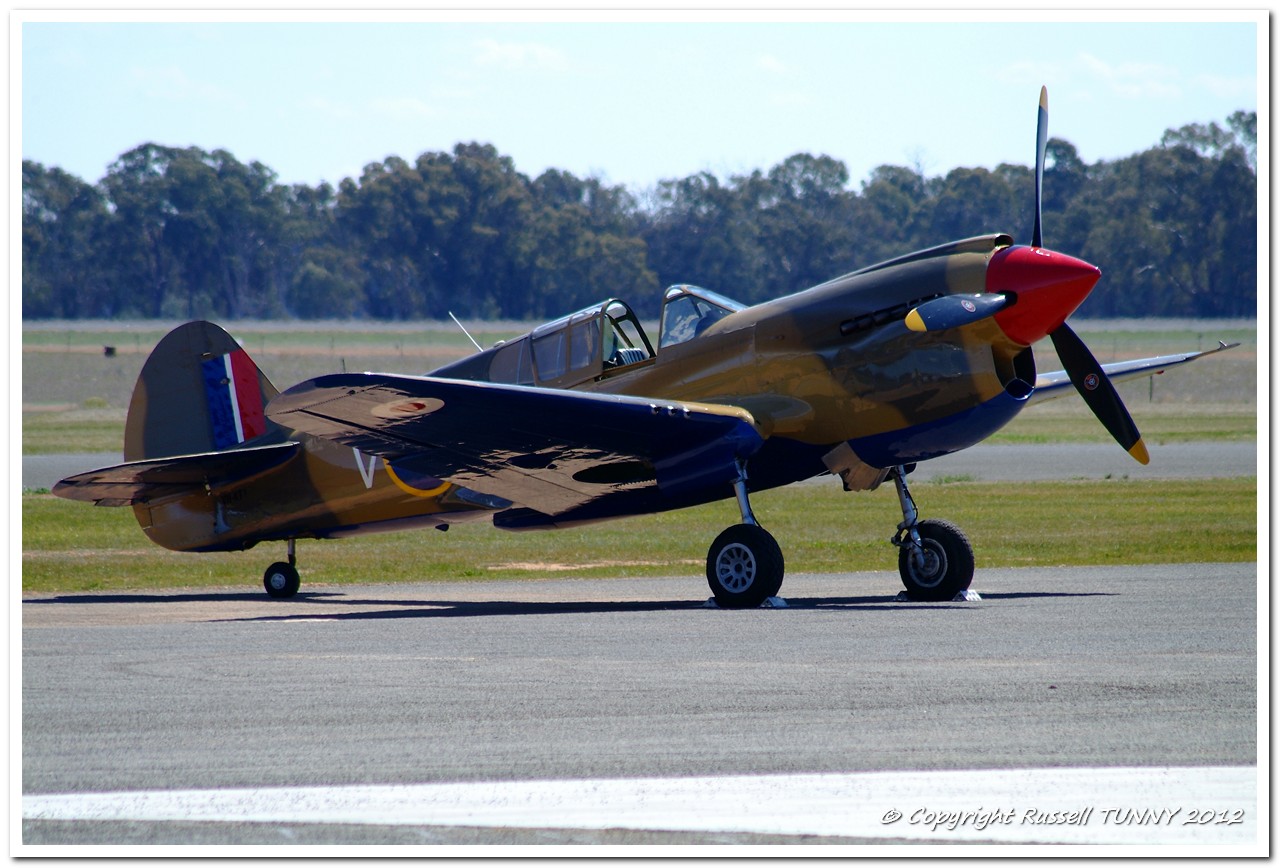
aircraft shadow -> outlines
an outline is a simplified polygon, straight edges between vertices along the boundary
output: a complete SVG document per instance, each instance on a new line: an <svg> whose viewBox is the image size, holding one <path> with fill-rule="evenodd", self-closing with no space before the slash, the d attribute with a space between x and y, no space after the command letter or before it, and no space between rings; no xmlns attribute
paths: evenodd
<svg viewBox="0 0 1280 868"><path fill-rule="evenodd" d="M706 600L594 601L463 600L433 599L401 600L352 597L340 591L302 591L282 604L316 603L324 607L322 612L292 611L287 614L208 619L217 623L309 621L319 619L343 621L419 618L458 618L578 614L633 613L711 609ZM256 592L208 592L174 594L75 594L24 600L23 605L92 605L254 602L269 606L277 604ZM974 602L926 602L899 599L896 593L889 595L822 597L785 597L788 610L851 610L887 612L925 608L957 610L970 609L981 604ZM1105 592L1009 592L982 594L983 601L1049 598L1068 598L1119 595ZM356 608L362 611L333 611L334 606Z"/></svg>
<svg viewBox="0 0 1280 868"><path fill-rule="evenodd" d="M705 600L634 601L533 601L494 600L482 601L434 600L396 601L348 599L340 602L342 606L382 606L377 611L328 612L321 615L295 612L289 614L220 619L226 622L283 622L321 618L329 620L367 620L421 618L455 618L573 614L632 613L713 609ZM968 602L929 602L900 600L894 596L823 597L786 597L787 609L810 609L875 611L884 612L930 608L967 609L977 604ZM1028 592L984 595L984 600L1051 597L1116 596L1108 593L1046 592ZM744 610L719 610L727 612Z"/></svg>
<svg viewBox="0 0 1280 868"><path fill-rule="evenodd" d="M263 592L215 592L211 591L175 594L146 594L121 592L116 594L65 594L47 598L23 599L23 605L71 604L147 604L207 602L265 602L266 598ZM311 599L322 602L332 598L345 596L340 592L301 592L294 596L293 601L305 601Z"/></svg>

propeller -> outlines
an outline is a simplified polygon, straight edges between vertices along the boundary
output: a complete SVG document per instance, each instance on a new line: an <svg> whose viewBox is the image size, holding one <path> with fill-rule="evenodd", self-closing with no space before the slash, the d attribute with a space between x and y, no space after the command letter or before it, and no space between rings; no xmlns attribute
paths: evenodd
<svg viewBox="0 0 1280 868"><path fill-rule="evenodd" d="M1064 322L1048 334L1071 381L1090 409L1116 441L1138 462L1144 465L1149 463L1149 454L1142 437L1114 386L1090 350L1073 330ZM1032 248L1043 248L1042 227L1042 193L1047 144L1048 116L1047 87L1042 87L1038 113L1035 176L1035 217L1032 236Z"/></svg>
<svg viewBox="0 0 1280 868"><path fill-rule="evenodd" d="M1143 466L1149 463L1149 454L1139 431L1113 385L1094 356L1075 332L1065 323L1049 333L1051 340L1072 383L1095 415L1116 441Z"/></svg>
<svg viewBox="0 0 1280 868"><path fill-rule="evenodd" d="M1042 198L1044 167L1047 147L1048 127L1048 113L1047 86L1042 86L1039 103L1037 130L1035 174L1034 192L1035 196L1035 212L1032 236L1032 247L1042 247Z"/></svg>

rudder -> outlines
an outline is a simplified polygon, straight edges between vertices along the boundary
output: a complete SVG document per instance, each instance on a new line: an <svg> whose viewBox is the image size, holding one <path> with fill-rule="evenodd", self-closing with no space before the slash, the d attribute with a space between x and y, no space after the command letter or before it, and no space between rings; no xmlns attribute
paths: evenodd
<svg viewBox="0 0 1280 868"><path fill-rule="evenodd" d="M144 364L132 396L125 428L124 459L130 461L221 451L249 443L263 445L283 439L280 427L265 417L265 404L279 392L243 349L225 330L210 322L194 320L176 328L163 337Z"/></svg>

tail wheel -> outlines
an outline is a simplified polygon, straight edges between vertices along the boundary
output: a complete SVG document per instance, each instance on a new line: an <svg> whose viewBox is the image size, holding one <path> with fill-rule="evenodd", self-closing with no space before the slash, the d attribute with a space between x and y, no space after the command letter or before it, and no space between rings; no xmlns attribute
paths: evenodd
<svg viewBox="0 0 1280 868"><path fill-rule="evenodd" d="M291 564L284 562L277 562L268 567L264 574L264 588L271 597L283 599L294 596L300 588L300 577L296 568Z"/></svg>
<svg viewBox="0 0 1280 868"><path fill-rule="evenodd" d="M931 519L919 522L916 529L922 545L918 548L910 543L899 548L899 570L905 588L916 599L924 601L949 601L970 587L974 571L974 557L972 547L964 533L951 522Z"/></svg>
<svg viewBox="0 0 1280 868"><path fill-rule="evenodd" d="M725 608L751 608L760 606L766 599L778 593L784 577L784 563L781 550L773 536L757 525L739 524L727 529L718 536L709 549L706 566L706 572L709 585L717 604Z"/></svg>

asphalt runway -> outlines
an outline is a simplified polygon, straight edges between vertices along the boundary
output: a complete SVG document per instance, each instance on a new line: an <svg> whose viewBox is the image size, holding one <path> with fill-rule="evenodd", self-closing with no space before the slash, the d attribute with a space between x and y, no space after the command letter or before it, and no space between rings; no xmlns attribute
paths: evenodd
<svg viewBox="0 0 1280 868"><path fill-rule="evenodd" d="M22 599L22 843L18 855L86 853L77 844L258 844L271 854L338 854L331 845L417 844L436 856L456 845L547 845L531 855L565 852L553 845L744 845L823 844L875 852L877 844L937 845L982 842L1113 845L1137 844L1166 855L1265 853L1269 831L1258 796L1258 568L1254 563L978 570L979 601L923 605L899 600L896 572L788 576L781 592L789 607L729 612L707 607L702 579L555 580L305 588L293 601L275 601L252 589L30 597Z"/></svg>

